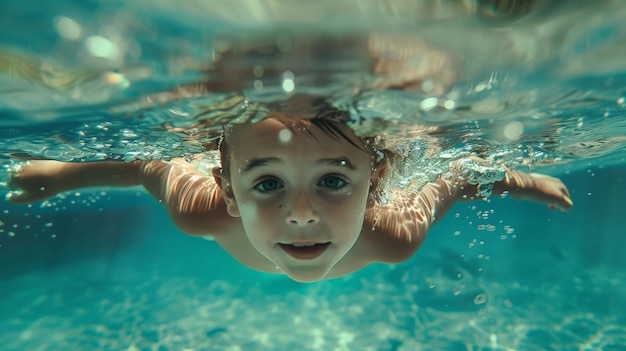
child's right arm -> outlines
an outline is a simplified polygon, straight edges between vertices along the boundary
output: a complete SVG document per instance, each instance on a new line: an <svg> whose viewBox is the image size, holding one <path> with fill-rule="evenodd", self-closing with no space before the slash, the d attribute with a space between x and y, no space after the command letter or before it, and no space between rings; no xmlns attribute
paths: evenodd
<svg viewBox="0 0 626 351"><path fill-rule="evenodd" d="M157 161L146 161L122 162L110 161L83 163L71 163L52 161L32 161L23 165L9 180L8 185L14 191L8 198L15 203L29 203L52 197L61 192L83 188L105 186L124 186L143 185L149 193L165 207L176 225L188 234L197 235L218 234L226 230L226 225L234 219L228 215L218 187L213 177L204 174L182 159L175 159L171 162Z"/></svg>

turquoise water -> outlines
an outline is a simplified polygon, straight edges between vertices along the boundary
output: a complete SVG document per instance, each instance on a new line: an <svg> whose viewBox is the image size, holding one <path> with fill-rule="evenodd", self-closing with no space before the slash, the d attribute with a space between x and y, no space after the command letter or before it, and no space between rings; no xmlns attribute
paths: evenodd
<svg viewBox="0 0 626 351"><path fill-rule="evenodd" d="M2 206L10 212L3 214L5 228L17 225L15 238L2 237L0 309L3 313L1 340L5 350L186 350L285 350L290 349L325 350L622 350L625 343L625 278L623 198L623 168L593 169L594 176L582 171L563 178L572 189L576 205L570 213L546 212L543 206L518 202L460 204L433 230L423 247L410 261L394 266L375 265L343 279L303 285L282 277L254 272L238 264L213 243L181 235L166 218L163 210L140 191L85 193L59 200L58 207L42 209ZM477 230L479 225L495 225L495 231ZM608 181L621 191L606 191Z"/></svg>
<svg viewBox="0 0 626 351"><path fill-rule="evenodd" d="M284 277L254 272L238 264L213 242L181 235L158 204L141 189L85 189L23 207L0 201L0 350L626 350L626 220L623 215L626 206L625 29L623 22L626 6L621 1L531 1L391 1L382 6L352 2L268 2L261 5L246 2L138 1L128 3L117 1L12 2L0 5L4 20L0 35L0 180L8 180L8 170L24 159L41 157L67 161L154 159L193 155L215 139L214 129L227 122L263 118L265 103L277 103L299 92L323 97L350 113L352 125L361 135L382 134L395 146L420 151L409 176L418 181L430 179L447 155L470 148L510 166L559 176L569 188L575 205L569 213L548 210L542 205L506 199L457 204L433 230L416 256L399 265L373 265L346 278L303 285ZM407 61L388 72L371 73L372 63L400 57ZM163 94L202 81L212 92L185 89L175 97ZM378 37L379 50L365 50L362 43ZM420 125L438 130L419 134L409 128Z"/></svg>

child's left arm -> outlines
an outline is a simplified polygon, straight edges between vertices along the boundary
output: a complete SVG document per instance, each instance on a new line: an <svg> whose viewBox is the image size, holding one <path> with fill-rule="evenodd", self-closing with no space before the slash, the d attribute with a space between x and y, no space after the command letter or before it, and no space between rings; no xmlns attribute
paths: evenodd
<svg viewBox="0 0 626 351"><path fill-rule="evenodd" d="M412 256L422 243L433 224L443 217L457 201L469 201L483 199L480 186L469 180L468 174L463 168L462 164L467 161L484 163L482 159L470 158L454 162L451 166L450 172L425 185L419 193L407 195L400 190L394 192L388 204L384 205L378 204L367 212L365 221L364 234L377 247L375 261L390 262L401 262ZM567 188L559 179L545 175L505 169L504 179L493 183L493 195L508 195L519 199L530 200L547 204L552 209L559 208L565 212L573 205Z"/></svg>

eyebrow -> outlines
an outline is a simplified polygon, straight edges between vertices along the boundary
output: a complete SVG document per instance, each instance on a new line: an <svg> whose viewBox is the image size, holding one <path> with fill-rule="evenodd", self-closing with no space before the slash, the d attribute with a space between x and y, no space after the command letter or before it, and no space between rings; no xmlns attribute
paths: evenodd
<svg viewBox="0 0 626 351"><path fill-rule="evenodd" d="M255 168L265 166L271 163L281 163L282 161L281 159L273 157L269 157L267 158L257 158L251 159L242 167L241 172L242 173L247 173L251 171Z"/></svg>
<svg viewBox="0 0 626 351"><path fill-rule="evenodd" d="M269 157L265 158L254 158L249 160L244 166L241 170L241 173L246 173L250 172L254 169L260 167L266 166L272 163L281 163L285 162L282 159L274 157ZM356 170L356 168L350 161L347 157L340 157L338 158L329 158L321 159L316 162L319 165L324 165L340 167L344 167L351 170Z"/></svg>
<svg viewBox="0 0 626 351"><path fill-rule="evenodd" d="M345 167L351 170L356 170L356 168L350 161L347 157L341 157L337 158L330 158L322 159L318 160L317 164L321 164L325 165L334 166Z"/></svg>

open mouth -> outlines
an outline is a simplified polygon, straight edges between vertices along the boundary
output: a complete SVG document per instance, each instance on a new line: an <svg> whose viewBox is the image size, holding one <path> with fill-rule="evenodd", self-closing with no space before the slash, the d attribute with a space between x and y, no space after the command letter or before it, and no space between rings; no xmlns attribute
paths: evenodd
<svg viewBox="0 0 626 351"><path fill-rule="evenodd" d="M330 245L330 241L325 243L297 244L299 243L286 244L280 243L279 245L287 254L296 259L301 260L311 260L316 258L322 255Z"/></svg>

